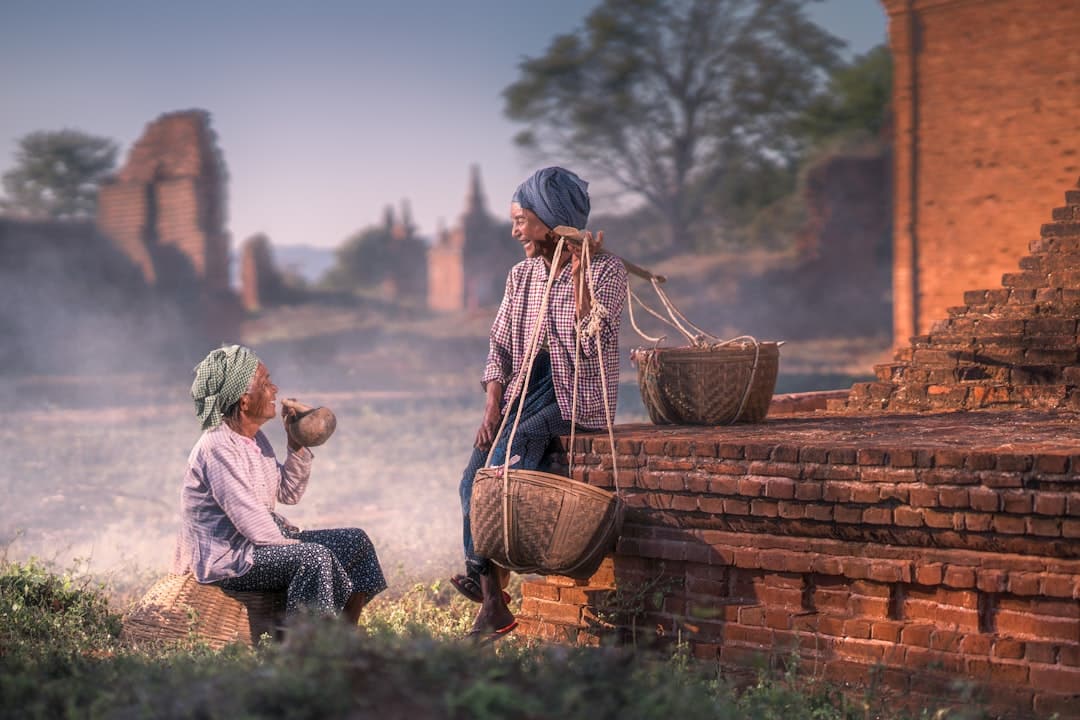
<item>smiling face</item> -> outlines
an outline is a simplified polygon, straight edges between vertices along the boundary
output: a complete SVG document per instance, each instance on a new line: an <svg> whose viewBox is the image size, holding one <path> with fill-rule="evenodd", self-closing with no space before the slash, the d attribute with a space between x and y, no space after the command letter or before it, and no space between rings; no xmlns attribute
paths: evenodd
<svg viewBox="0 0 1080 720"><path fill-rule="evenodd" d="M264 364L260 362L252 382L251 388L242 398L241 411L246 415L248 419L260 425L275 417L276 413L275 401L278 388L272 381L269 372Z"/></svg>
<svg viewBox="0 0 1080 720"><path fill-rule="evenodd" d="M549 236L549 229L537 216L533 211L523 208L517 203L512 203L510 214L512 225L512 236L520 242L527 258L542 257L550 260L554 252L555 243Z"/></svg>

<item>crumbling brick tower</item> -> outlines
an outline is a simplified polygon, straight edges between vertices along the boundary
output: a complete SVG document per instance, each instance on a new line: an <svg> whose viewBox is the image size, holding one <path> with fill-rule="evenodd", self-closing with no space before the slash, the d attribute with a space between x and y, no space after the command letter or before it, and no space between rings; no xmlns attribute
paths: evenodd
<svg viewBox="0 0 1080 720"><path fill-rule="evenodd" d="M226 170L206 111L192 110L165 114L149 125L129 154L127 161L116 177L102 186L99 196L98 224L100 228L141 270L148 283L165 289L194 294L227 292L229 287L229 237L225 229L226 202L225 197Z"/></svg>
<svg viewBox="0 0 1080 720"><path fill-rule="evenodd" d="M1080 408L1080 196L1080 188L1065 192L1065 206L1053 209L1052 222L1041 226L1040 237L1030 242L1030 254L1019 261L1019 271L1004 273L1000 288L970 290L964 293L964 305L948 308L946 317L933 324L928 334L911 337L911 345L898 351L894 362L875 367L877 382L855 384L848 400L848 408L859 411L913 411L997 408Z"/></svg>

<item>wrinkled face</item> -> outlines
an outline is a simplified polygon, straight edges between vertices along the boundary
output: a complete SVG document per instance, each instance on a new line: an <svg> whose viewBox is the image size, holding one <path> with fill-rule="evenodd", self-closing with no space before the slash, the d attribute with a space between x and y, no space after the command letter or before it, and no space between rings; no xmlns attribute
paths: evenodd
<svg viewBox="0 0 1080 720"><path fill-rule="evenodd" d="M244 396L247 405L242 407L248 418L261 424L275 417L276 412L275 401L278 388L273 384L269 372L264 364L260 362L252 382L251 388Z"/></svg>
<svg viewBox="0 0 1080 720"><path fill-rule="evenodd" d="M517 203L512 203L510 214L512 225L512 236L521 243L527 258L542 257L550 259L554 252L555 244L548 236L549 229L536 215L533 211L523 208Z"/></svg>

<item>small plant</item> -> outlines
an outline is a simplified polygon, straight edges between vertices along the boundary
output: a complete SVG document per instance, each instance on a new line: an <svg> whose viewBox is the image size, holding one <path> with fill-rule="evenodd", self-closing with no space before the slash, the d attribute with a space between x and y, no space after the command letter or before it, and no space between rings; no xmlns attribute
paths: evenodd
<svg viewBox="0 0 1080 720"><path fill-rule="evenodd" d="M597 623L601 629L608 630L621 628L627 631L632 641L636 644L639 624L643 615L647 612L662 609L666 597L682 583L682 579L666 576L664 563L660 563L655 574L638 583L620 583L616 589L599 594L594 603Z"/></svg>
<svg viewBox="0 0 1080 720"><path fill-rule="evenodd" d="M32 559L25 563L0 563L0 645L4 652L38 651L86 653L111 651L120 630L120 617L110 612L103 587L94 585L88 577L79 577L73 573L55 574L38 561Z"/></svg>

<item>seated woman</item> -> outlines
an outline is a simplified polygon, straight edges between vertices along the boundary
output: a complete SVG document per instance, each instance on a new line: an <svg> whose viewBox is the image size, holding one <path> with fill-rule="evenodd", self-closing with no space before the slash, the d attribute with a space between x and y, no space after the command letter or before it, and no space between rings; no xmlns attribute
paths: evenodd
<svg viewBox="0 0 1080 720"><path fill-rule="evenodd" d="M240 591L286 591L288 614L304 608L325 615L343 614L354 625L365 603L387 587L374 547L364 531L356 528L301 531L275 512L275 503L296 504L306 491L314 455L288 432L288 453L284 463L278 463L275 453L260 427L275 416L276 388L265 365L246 347L233 345L214 350L196 367L191 392L204 431L191 452L181 493L181 527L178 535L173 572L192 572L198 581ZM282 408L284 421L293 412Z"/></svg>

